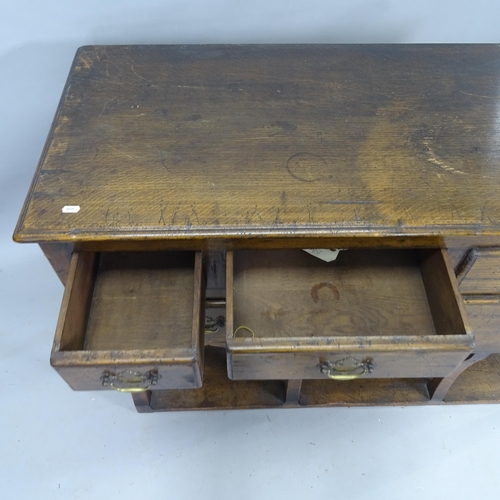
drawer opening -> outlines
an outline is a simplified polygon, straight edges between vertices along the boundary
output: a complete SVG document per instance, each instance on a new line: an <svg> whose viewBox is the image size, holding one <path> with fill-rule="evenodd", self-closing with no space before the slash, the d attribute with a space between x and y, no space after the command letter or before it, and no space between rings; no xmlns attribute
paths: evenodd
<svg viewBox="0 0 500 500"><path fill-rule="evenodd" d="M411 336L464 335L468 333L463 306L446 255L440 250L391 250L353 249L341 253L335 262L327 263L300 250L245 250L232 253L231 306L228 310L230 329L229 339L248 338L261 339L289 339L293 338Z"/></svg>
<svg viewBox="0 0 500 500"><path fill-rule="evenodd" d="M95 256L94 271L86 289L81 289L78 300L85 310L81 312L83 321L75 323L67 321L62 337L60 350L75 350L98 351L176 348L193 348L192 330L193 318L194 290L193 282L195 259L195 252L103 252Z"/></svg>

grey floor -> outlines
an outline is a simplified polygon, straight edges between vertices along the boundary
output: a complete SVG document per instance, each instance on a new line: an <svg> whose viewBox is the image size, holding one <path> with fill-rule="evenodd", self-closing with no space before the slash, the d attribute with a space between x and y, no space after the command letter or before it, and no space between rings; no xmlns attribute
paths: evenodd
<svg viewBox="0 0 500 500"><path fill-rule="evenodd" d="M494 2L425 1L405 3L385 0L319 1L251 1L240 4L225 0L173 2L166 1L68 2L26 0L22 2L3 2L0 18L0 307L0 499L12 499L191 498L215 499L318 498L379 499L386 498L425 499L498 497L498 451L500 447L500 405L402 408L360 408L180 413L145 415L136 414L129 396L110 392L72 392L49 365L49 355L63 288L36 245L15 245L11 236L56 107L75 50L80 45L94 43L297 42L498 42L498 8Z"/></svg>

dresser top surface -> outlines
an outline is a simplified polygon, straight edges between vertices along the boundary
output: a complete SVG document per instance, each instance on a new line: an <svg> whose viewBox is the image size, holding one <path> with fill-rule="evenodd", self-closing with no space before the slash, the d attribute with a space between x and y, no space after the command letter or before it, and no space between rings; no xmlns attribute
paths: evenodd
<svg viewBox="0 0 500 500"><path fill-rule="evenodd" d="M79 48L14 236L15 241L75 241L161 238L231 238L327 235L335 236L454 235L500 235L500 45L190 45L186 46L92 46Z"/></svg>

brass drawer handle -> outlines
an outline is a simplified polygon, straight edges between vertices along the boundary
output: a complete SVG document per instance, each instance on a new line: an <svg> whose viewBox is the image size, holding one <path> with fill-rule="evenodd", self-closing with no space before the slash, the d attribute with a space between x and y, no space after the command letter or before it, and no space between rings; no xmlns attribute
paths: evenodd
<svg viewBox="0 0 500 500"><path fill-rule="evenodd" d="M359 361L352 357L348 357L335 362L325 361L319 365L320 372L328 377L328 378L336 380L344 380L344 381L356 379L367 373L372 373L374 370L374 363L369 359L363 361Z"/></svg>
<svg viewBox="0 0 500 500"><path fill-rule="evenodd" d="M148 390L152 386L156 385L161 377L156 371L150 371L143 373L131 370L126 370L116 374L109 372L104 372L100 378L103 387L109 387L121 392L139 392Z"/></svg>

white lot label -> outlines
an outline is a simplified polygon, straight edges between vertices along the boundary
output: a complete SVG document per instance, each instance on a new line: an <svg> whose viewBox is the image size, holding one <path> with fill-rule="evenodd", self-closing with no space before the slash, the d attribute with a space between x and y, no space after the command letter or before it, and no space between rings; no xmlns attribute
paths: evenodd
<svg viewBox="0 0 500 500"><path fill-rule="evenodd" d="M80 210L80 206L73 206L67 205L69 206L64 206L62 209L62 213L73 213L71 214L78 213Z"/></svg>
<svg viewBox="0 0 500 500"><path fill-rule="evenodd" d="M331 262L335 260L342 249L302 249L306 252L326 262Z"/></svg>

